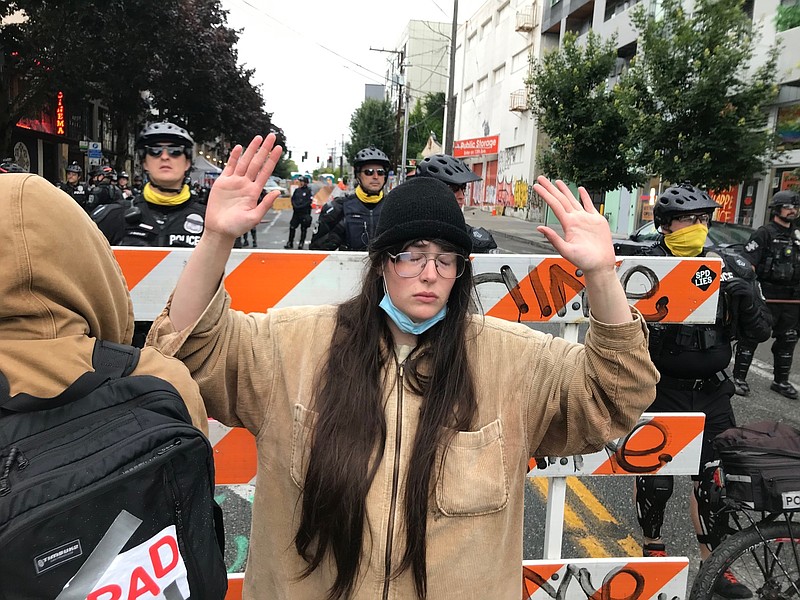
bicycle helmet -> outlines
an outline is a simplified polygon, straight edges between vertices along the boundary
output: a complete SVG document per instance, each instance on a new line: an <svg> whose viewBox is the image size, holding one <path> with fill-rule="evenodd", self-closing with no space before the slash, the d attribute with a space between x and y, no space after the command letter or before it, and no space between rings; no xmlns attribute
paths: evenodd
<svg viewBox="0 0 800 600"><path fill-rule="evenodd" d="M123 170L119 172L118 177L120 179L124 178L125 179L129 179L129 176L127 172Z"/></svg>
<svg viewBox="0 0 800 600"><path fill-rule="evenodd" d="M686 182L678 185L670 186L657 198L653 213L656 228L669 224L674 216L682 213L699 212L711 212L720 207L707 193Z"/></svg>
<svg viewBox="0 0 800 600"><path fill-rule="evenodd" d="M78 161L74 161L69 165L65 169L67 173L76 173L79 175L81 175L83 171L82 167L76 162Z"/></svg>
<svg viewBox="0 0 800 600"><path fill-rule="evenodd" d="M13 158L5 158L0 164L0 173L26 173L27 171L17 164L15 163Z"/></svg>
<svg viewBox="0 0 800 600"><path fill-rule="evenodd" d="M435 178L449 185L460 185L476 181L480 181L482 178L473 172L460 160L449 155L443 154L436 154L425 158L418 164L417 169L416 176L423 176Z"/></svg>
<svg viewBox="0 0 800 600"><path fill-rule="evenodd" d="M101 177L105 178L112 179L116 176L114 169L109 165L99 166L95 173L94 172L95 177Z"/></svg>
<svg viewBox="0 0 800 600"><path fill-rule="evenodd" d="M372 145L371 147L361 149L356 153L353 165L356 171L359 171L363 165L371 163L380 164L388 171L391 166L388 156L383 152Z"/></svg>
<svg viewBox="0 0 800 600"><path fill-rule="evenodd" d="M800 206L800 194L791 190L783 190L774 194L769 206L772 210L773 214L779 212L782 206L787 205Z"/></svg>
<svg viewBox="0 0 800 600"><path fill-rule="evenodd" d="M136 149L140 160L144 160L145 150L145 146L161 143L169 143L184 146L185 150L184 155L191 160L193 155L194 142L193 139L185 129L168 122L149 123L139 134L136 141Z"/></svg>

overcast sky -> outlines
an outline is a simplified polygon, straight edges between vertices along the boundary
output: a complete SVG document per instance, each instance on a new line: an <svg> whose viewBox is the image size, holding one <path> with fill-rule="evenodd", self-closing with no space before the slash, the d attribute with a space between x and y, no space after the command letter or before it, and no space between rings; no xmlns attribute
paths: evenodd
<svg viewBox="0 0 800 600"><path fill-rule="evenodd" d="M228 25L241 31L238 47L240 62L256 71L253 84L261 85L267 111L273 112L273 122L285 132L292 157L302 170L317 168L316 157L328 157L333 146L341 147L342 137L347 141L351 116L364 100L364 84L383 84L389 54L370 50L370 48L394 49L409 20L417 19L452 23L453 0L410 0L365 2L352 0L222 0L223 7L229 11ZM473 15L485 0L458 0L458 22L462 23ZM299 159L305 150L310 159L301 165Z"/></svg>

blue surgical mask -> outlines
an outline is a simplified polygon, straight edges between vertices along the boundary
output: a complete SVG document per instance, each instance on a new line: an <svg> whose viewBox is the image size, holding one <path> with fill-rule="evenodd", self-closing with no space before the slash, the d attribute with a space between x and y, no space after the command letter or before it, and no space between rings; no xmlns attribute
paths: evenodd
<svg viewBox="0 0 800 600"><path fill-rule="evenodd" d="M446 303L439 312L425 321L419 322L414 321L394 305L384 285L385 292L384 296L379 305L402 332L410 334L419 335L426 331L441 320L445 318L447 311Z"/></svg>

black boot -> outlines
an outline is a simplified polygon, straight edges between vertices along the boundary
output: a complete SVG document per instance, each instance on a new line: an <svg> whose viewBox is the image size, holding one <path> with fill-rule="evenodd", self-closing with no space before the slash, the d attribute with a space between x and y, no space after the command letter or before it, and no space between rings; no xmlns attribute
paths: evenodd
<svg viewBox="0 0 800 600"><path fill-rule="evenodd" d="M290 229L288 242L287 243L284 247L284 249L292 249L293 247L294 235L295 231L294 229Z"/></svg>
<svg viewBox="0 0 800 600"><path fill-rule="evenodd" d="M770 389L779 393L785 397L793 400L798 398L798 391L790 384L788 380L792 365L793 353L785 352L779 352L774 354L774 369L773 380Z"/></svg>
<svg viewBox="0 0 800 600"><path fill-rule="evenodd" d="M755 347L743 343L739 341L736 348L735 361L733 372L733 381L735 388L735 394L747 397L750 393L749 385L746 380L747 375L754 356Z"/></svg>

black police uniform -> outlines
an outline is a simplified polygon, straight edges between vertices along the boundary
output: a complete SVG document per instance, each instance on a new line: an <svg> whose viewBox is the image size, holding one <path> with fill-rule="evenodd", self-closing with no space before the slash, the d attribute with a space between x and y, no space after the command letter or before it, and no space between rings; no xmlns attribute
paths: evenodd
<svg viewBox="0 0 800 600"><path fill-rule="evenodd" d="M326 203L318 219L309 247L318 250L346 250L365 251L374 235L382 207L383 199L375 204L365 204L354 194L349 194Z"/></svg>
<svg viewBox="0 0 800 600"><path fill-rule="evenodd" d="M290 223L289 236L286 248L292 248L296 229L300 227L300 235L298 248L302 249L304 244L308 227L311 225L312 221L311 211L313 199L313 195L309 185L301 186L294 190L291 200L293 210L293 214Z"/></svg>
<svg viewBox="0 0 800 600"><path fill-rule="evenodd" d="M793 224L786 228L773 221L757 229L745 246L745 254L756 267L756 272L766 298L774 300L800 300L800 231ZM794 349L798 339L798 326L800 326L800 304L771 302L769 307L773 317L773 330L772 335L775 339L771 349L774 357L774 381L778 384L785 384L788 397L796 397L796 392L792 393L793 388L789 388L788 379L791 369ZM748 346L740 344L733 376L742 379L746 376L756 345Z"/></svg>
<svg viewBox="0 0 800 600"><path fill-rule="evenodd" d="M204 228L206 206L198 201L194 194L186 201L176 206L163 206L147 202L142 194L133 198L132 206L125 212L125 234L120 245L127 246L168 247L193 247L197 245L203 232ZM143 347L151 322L135 321L133 346Z"/></svg>
<svg viewBox="0 0 800 600"><path fill-rule="evenodd" d="M63 182L58 184L59 188L71 196L87 213L91 212L89 201L89 188L87 184L82 182L79 182L74 185L68 182Z"/></svg>
<svg viewBox="0 0 800 600"><path fill-rule="evenodd" d="M206 206L198 201L196 196L192 195L187 201L175 206L164 206L147 202L142 194L134 197L131 208L126 213L125 234L121 245L128 246L171 247L195 247L203 234Z"/></svg>
<svg viewBox="0 0 800 600"><path fill-rule="evenodd" d="M111 245L118 245L122 242L125 232L125 214L127 203L120 189L111 183L104 182L92 188L90 204L95 207L89 215L107 239Z"/></svg>
<svg viewBox="0 0 800 600"><path fill-rule="evenodd" d="M746 260L732 252L720 250L724 263L721 279L721 291L716 320L713 324L670 324L648 323L650 356L662 376L656 387L656 397L648 412L703 412L706 416L701 453L700 472L691 479L701 482L696 492L700 516L707 534L697 536L700 543L709 544L712 548L719 543L727 523L717 518L713 495L713 468L706 467L715 458L711 442L717 434L736 425L730 400L735 387L725 371L732 357L731 339L745 334L758 339L766 339L769 334L768 310L760 295L751 266ZM645 536L652 539L660 539L665 507L673 488L672 476L637 477L637 515ZM652 256L673 256L662 239L659 243L643 250L640 254Z"/></svg>

